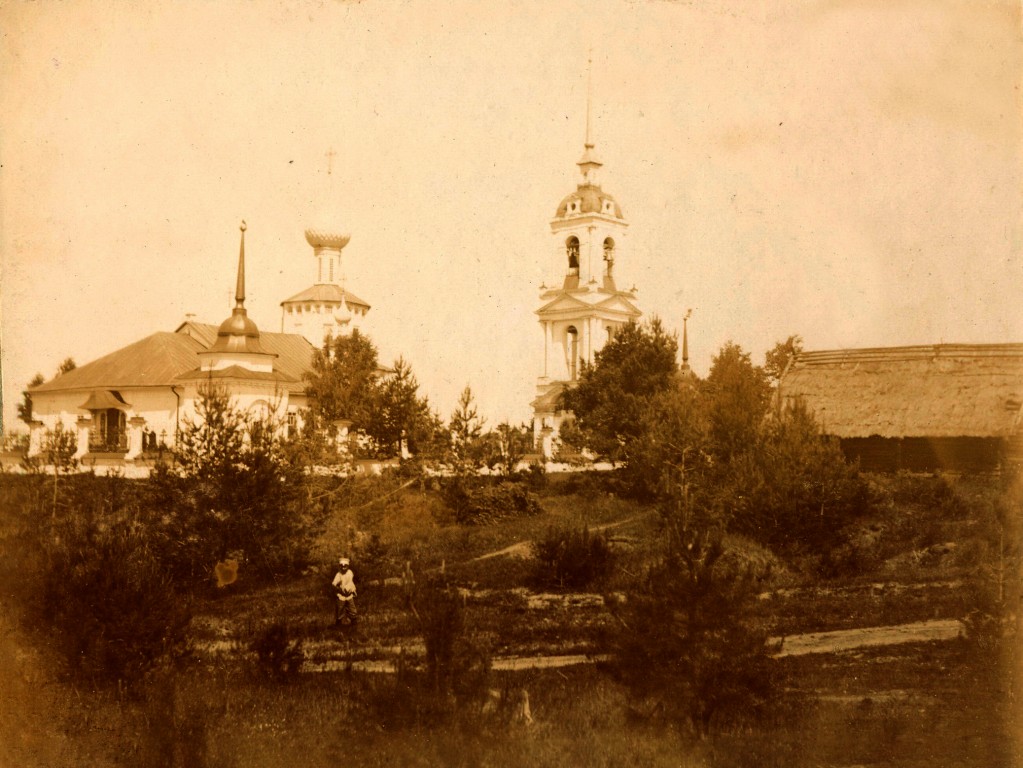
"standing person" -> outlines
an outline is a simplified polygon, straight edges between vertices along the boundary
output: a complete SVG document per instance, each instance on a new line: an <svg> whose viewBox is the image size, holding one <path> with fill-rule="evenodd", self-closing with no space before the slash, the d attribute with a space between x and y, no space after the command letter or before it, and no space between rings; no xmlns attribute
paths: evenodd
<svg viewBox="0 0 1023 768"><path fill-rule="evenodd" d="M349 559L342 556L339 560L339 569L332 582L337 598L335 605L335 625L340 625L343 617L347 616L352 629L356 629L357 621L357 614L355 598L357 592L354 577L354 573L351 569Z"/></svg>

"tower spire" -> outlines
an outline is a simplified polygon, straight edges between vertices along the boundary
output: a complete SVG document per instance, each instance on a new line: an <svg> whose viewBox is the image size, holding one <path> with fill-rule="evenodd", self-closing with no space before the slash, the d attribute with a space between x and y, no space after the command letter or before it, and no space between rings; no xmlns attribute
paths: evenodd
<svg viewBox="0 0 1023 768"><path fill-rule="evenodd" d="M583 176L584 183L593 183L589 175L602 166L594 151L595 145L592 138L592 126L591 122L592 104L592 48L588 59L587 76L586 128L585 134L583 155L577 163Z"/></svg>
<svg viewBox="0 0 1023 768"><path fill-rule="evenodd" d="M235 294L236 308L243 308L245 297L245 232L247 228L246 222L242 220L240 227L241 236L236 288Z"/></svg>
<svg viewBox="0 0 1023 768"><path fill-rule="evenodd" d="M587 72L587 101L586 124L586 131L584 145L585 148L590 149L594 147L591 138L591 120L592 98L592 47L589 53Z"/></svg>

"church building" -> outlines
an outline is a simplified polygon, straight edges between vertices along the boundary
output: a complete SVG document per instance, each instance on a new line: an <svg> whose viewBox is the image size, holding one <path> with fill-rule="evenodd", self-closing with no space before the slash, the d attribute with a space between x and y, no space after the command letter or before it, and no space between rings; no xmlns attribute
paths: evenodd
<svg viewBox="0 0 1023 768"><path fill-rule="evenodd" d="M179 430L186 420L194 419L200 388L213 382L226 388L235 407L254 414L273 416L287 432L300 428L307 403L305 376L310 371L314 352L328 335L344 335L360 325L370 306L342 288L341 250L350 238L333 227L314 226L304 232L316 260L316 281L312 287L282 302L282 333L261 332L245 309L245 225L242 221L234 307L230 316L217 326L187 320L171 332L158 332L27 390L32 406L29 457L41 454L46 433L60 427L75 432L75 457L87 465L145 465L146 453L173 447Z"/></svg>
<svg viewBox="0 0 1023 768"><path fill-rule="evenodd" d="M628 253L625 244L628 224L617 201L598 184L597 173L603 164L598 160L591 140L588 109L584 152L578 164L582 176L575 190L561 201L550 224L553 243L547 276L540 288L541 307L536 311L543 333L543 371L537 382L537 396L532 402L534 443L547 459L555 450L561 425L572 418L572 414L559 408L560 396L565 389L575 385L583 363L593 364L595 354L613 337L617 329L642 315L635 303L636 289L621 290L618 286L618 265Z"/></svg>

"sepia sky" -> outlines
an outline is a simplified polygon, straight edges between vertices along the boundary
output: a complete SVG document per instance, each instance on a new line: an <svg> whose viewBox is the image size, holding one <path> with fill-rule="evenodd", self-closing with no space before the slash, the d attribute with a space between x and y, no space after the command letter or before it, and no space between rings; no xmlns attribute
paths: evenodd
<svg viewBox="0 0 1023 768"><path fill-rule="evenodd" d="M676 329L689 306L691 364L703 376L720 344L733 339L762 363L765 349L796 332L810 349L957 342L1023 342L1020 72L1023 64L1019 3L937 0L841 0L641 2L373 2L11 0L0 8L2 80L0 84L0 216L3 412L8 430L25 385L37 370L49 378L65 356L84 363L156 331L172 331L189 313L218 324L230 313L240 220L246 219L248 309L261 330L280 331L280 301L314 283L314 259L302 231L325 211L336 210L352 237L343 254L347 288L373 305L366 327L386 363L404 354L436 409L447 419L463 386L470 384L489 423L526 420L543 360L537 289L549 271L553 240L548 225L559 201L575 188L586 120L587 58L592 47L593 128L604 189L617 198L631 227L615 268L621 287L637 286L639 307ZM337 153L329 180L324 154Z"/></svg>

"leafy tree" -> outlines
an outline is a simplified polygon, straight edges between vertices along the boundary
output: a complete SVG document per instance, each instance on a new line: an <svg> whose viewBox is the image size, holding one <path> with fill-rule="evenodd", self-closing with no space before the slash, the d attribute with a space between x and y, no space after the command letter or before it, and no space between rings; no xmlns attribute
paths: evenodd
<svg viewBox="0 0 1023 768"><path fill-rule="evenodd" d="M610 575L614 564L614 553L608 541L602 533L591 533L585 525L581 530L549 529L544 537L533 542L532 546L536 561L534 578L539 586L578 589L582 589L606 580Z"/></svg>
<svg viewBox="0 0 1023 768"><path fill-rule="evenodd" d="M46 463L54 467L56 472L68 472L74 469L77 464L74 454L77 449L77 433L73 429L65 428L62 422L58 420L54 428L46 431L42 444L42 452L46 459Z"/></svg>
<svg viewBox="0 0 1023 768"><path fill-rule="evenodd" d="M75 369L78 366L72 357L67 357L59 366L56 375L61 375L69 372Z"/></svg>
<svg viewBox="0 0 1023 768"><path fill-rule="evenodd" d="M657 317L643 326L631 322L620 329L613 339L596 353L593 365L584 365L577 386L566 390L561 398L563 407L573 412L590 448L615 460L628 458L628 444L640 435L642 416L651 398L668 387L676 370L677 338L666 331Z"/></svg>
<svg viewBox="0 0 1023 768"><path fill-rule="evenodd" d="M26 391L23 395L23 401L17 406L17 414L19 419L27 424L33 420L32 401L31 394ZM45 379L41 373L37 373L28 384L30 389L44 383Z"/></svg>
<svg viewBox="0 0 1023 768"><path fill-rule="evenodd" d="M663 555L641 582L628 591L625 601L611 604L619 626L609 638L612 656L608 669L650 713L660 713L667 721L689 726L700 737L707 736L713 724L730 725L743 724L761 715L776 698L778 690L765 629L748 618L757 591L756 576L748 567L740 567L734 558L728 558L719 538L693 528L683 528L677 518L667 524Z"/></svg>
<svg viewBox="0 0 1023 768"><path fill-rule="evenodd" d="M74 675L95 683L136 682L169 654L179 653L187 649L187 632L192 609L169 578L150 530L133 519L102 521L90 517L77 503L73 514L67 515L47 544L47 567L42 576L39 600L40 626L50 627L50 638Z"/></svg>
<svg viewBox="0 0 1023 768"><path fill-rule="evenodd" d="M708 411L710 438L713 450L719 460L728 462L750 450L755 446L760 426L767 412L770 396L770 388L765 370L752 364L749 354L744 352L739 345L728 341L713 359L709 375L703 384L708 398Z"/></svg>
<svg viewBox="0 0 1023 768"><path fill-rule="evenodd" d="M765 362L764 369L769 379L773 382L777 382L781 377L791 358L803 351L803 338L798 335L791 335L783 342L779 342L770 350L765 353Z"/></svg>
<svg viewBox="0 0 1023 768"><path fill-rule="evenodd" d="M368 432L376 441L384 456L394 456L400 452L401 441L404 440L409 451L418 454L432 445L438 426L437 421L430 409L428 399L418 394L419 385L408 362L400 357L394 362L394 372L377 384L377 394L371 406Z"/></svg>
<svg viewBox="0 0 1023 768"><path fill-rule="evenodd" d="M483 460L480 441L485 419L479 416L472 389L467 385L460 395L457 406L449 421L452 453L456 466L463 470L475 469L482 466Z"/></svg>
<svg viewBox="0 0 1023 768"><path fill-rule="evenodd" d="M500 463L503 464L506 473L512 473L527 453L531 451L533 443L532 431L531 427L525 424L514 426L505 421L497 425L496 432L498 436L501 455Z"/></svg>
<svg viewBox="0 0 1023 768"><path fill-rule="evenodd" d="M151 505L168 510L162 517L164 532L175 551L170 559L183 577L208 576L215 563L241 552L255 570L267 576L300 564L312 523L304 514L302 502L306 494L306 480L301 468L294 463L282 440L283 428L271 412L257 417L243 413L233 406L225 389L212 383L202 385L196 403L196 418L184 420L176 449L177 473L157 472L152 476Z"/></svg>
<svg viewBox="0 0 1023 768"><path fill-rule="evenodd" d="M732 467L732 471L720 486L722 505L730 507L726 513L731 519L731 527L777 550L792 553L825 554L839 543L843 528L869 503L867 487L854 467L847 464L837 442L821 435L818 425L804 405L797 404L764 423L757 447Z"/></svg>
<svg viewBox="0 0 1023 768"><path fill-rule="evenodd" d="M634 440L631 459L625 471L635 494L643 498L658 498L672 510L677 510L685 497L689 509L702 513L704 506L697 502L708 484L706 479L711 469L711 446L706 392L690 378L678 374L669 387L652 398L642 416L640 437Z"/></svg>
<svg viewBox="0 0 1023 768"><path fill-rule="evenodd" d="M367 431L371 425L378 395L377 379L378 369L377 349L370 339L355 329L351 334L326 338L322 348L314 352L310 371L307 375L306 393L312 402L311 413L315 427L331 429L334 420L345 419L351 421L353 429Z"/></svg>

